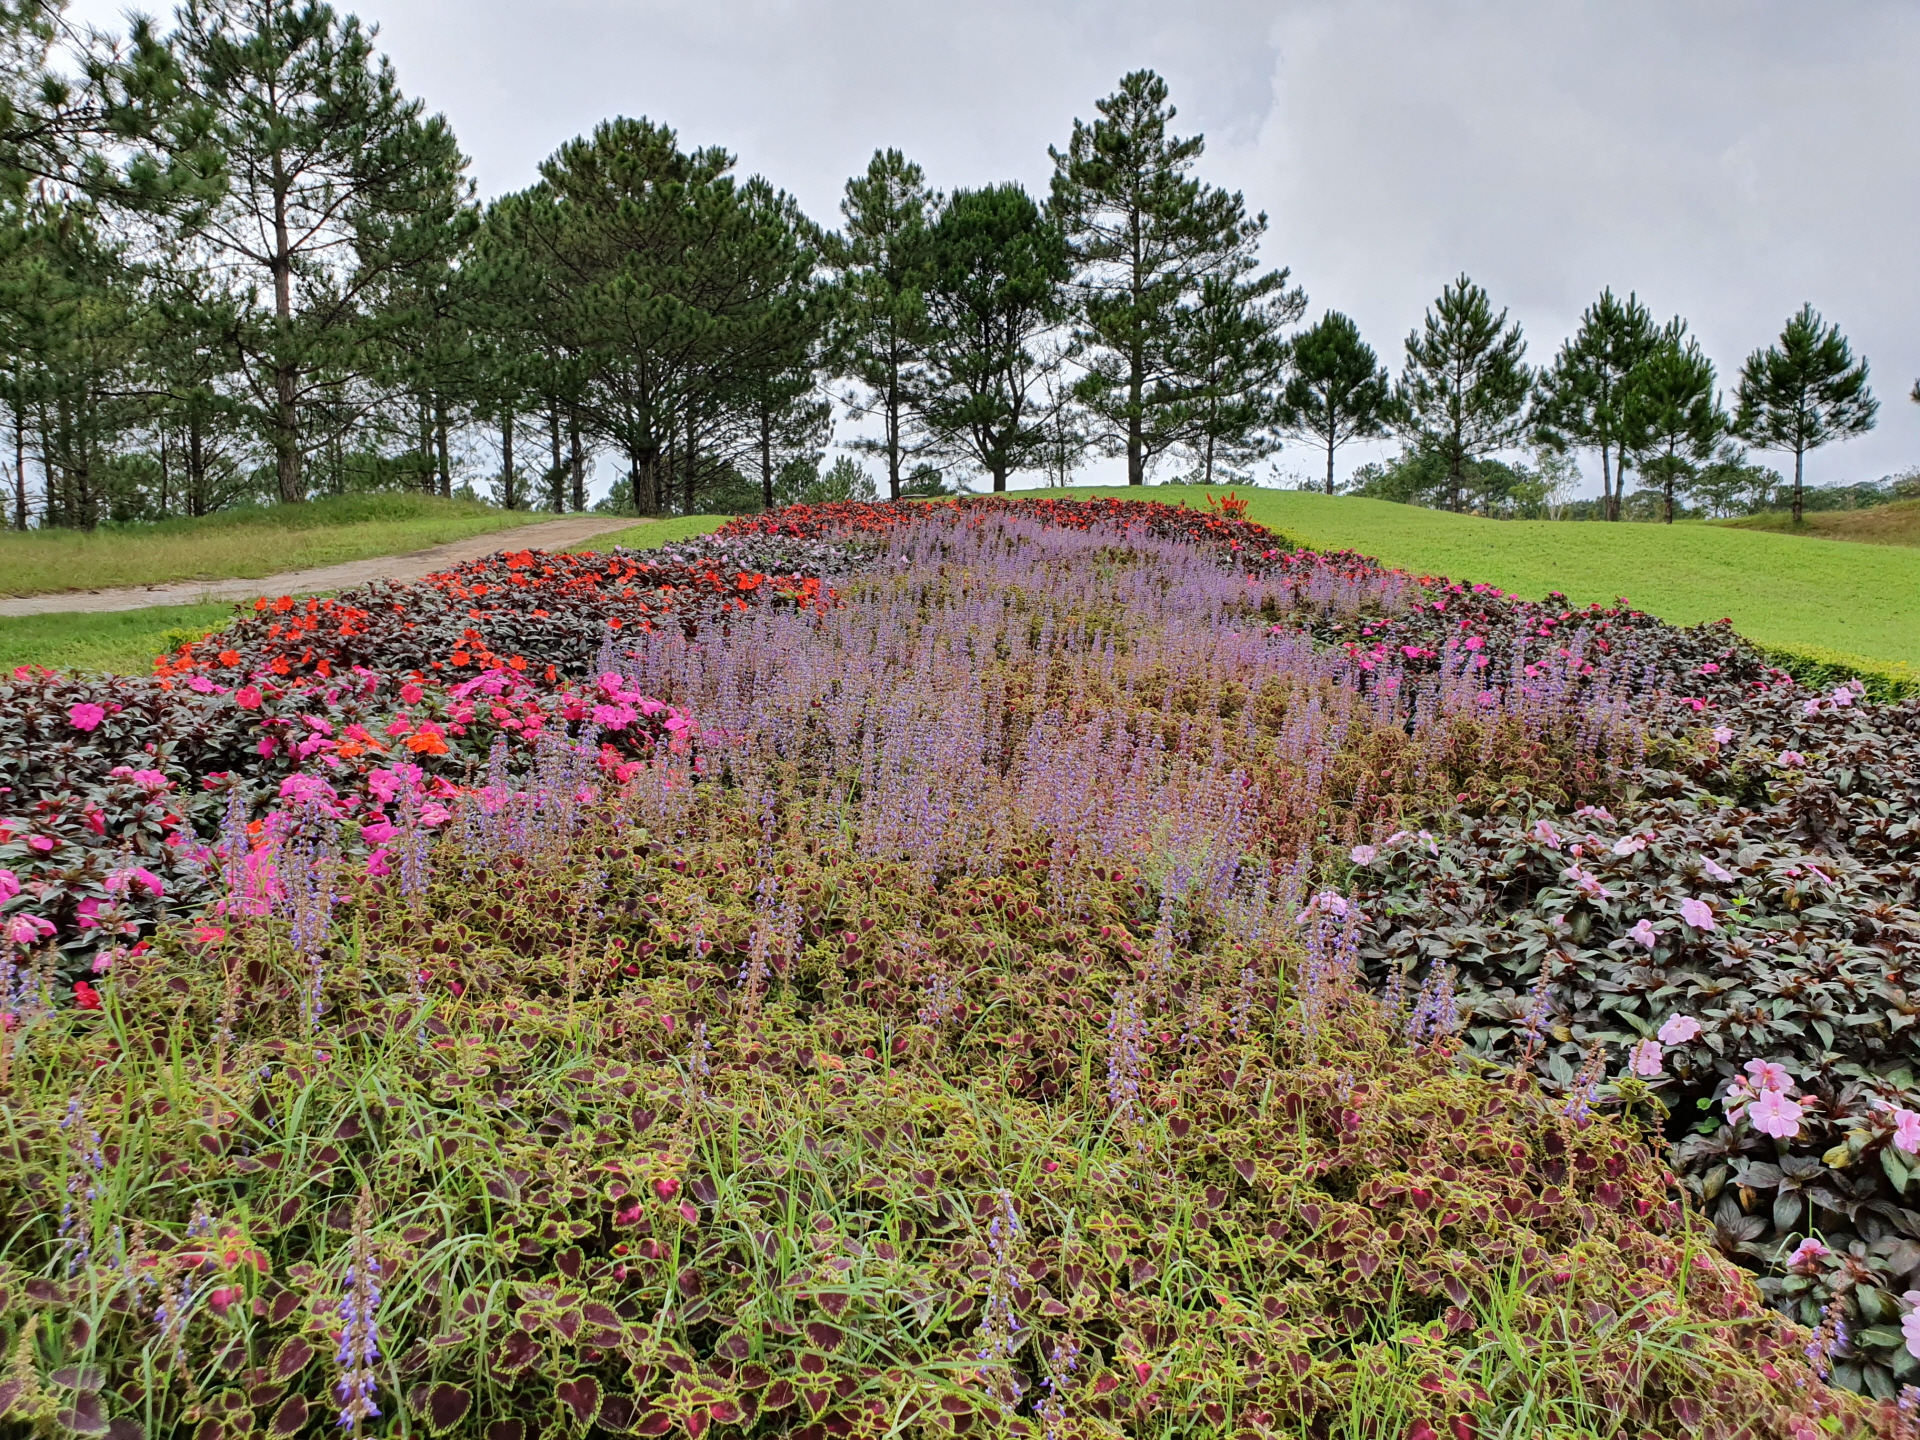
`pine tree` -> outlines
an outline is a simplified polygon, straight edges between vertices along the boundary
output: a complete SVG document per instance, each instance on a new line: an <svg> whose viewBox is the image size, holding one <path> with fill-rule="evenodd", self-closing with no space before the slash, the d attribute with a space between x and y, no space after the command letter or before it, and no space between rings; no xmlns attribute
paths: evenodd
<svg viewBox="0 0 1920 1440"><path fill-rule="evenodd" d="M1335 456L1338 447L1350 440L1377 437L1385 432L1392 392L1391 379L1371 347L1365 344L1354 321L1340 312L1329 311L1322 321L1294 338L1291 348L1291 374L1283 392L1279 418L1284 431L1303 440L1311 438L1326 451L1325 494L1335 492Z"/></svg>
<svg viewBox="0 0 1920 1440"><path fill-rule="evenodd" d="M1251 467L1281 447L1277 430L1289 348L1281 328L1298 319L1305 302L1301 290L1285 290L1286 271L1246 280L1225 272L1203 278L1195 301L1180 314L1175 362L1187 394L1180 431L1183 448L1193 455L1195 479L1209 485L1222 478L1247 479Z"/></svg>
<svg viewBox="0 0 1920 1440"><path fill-rule="evenodd" d="M1878 404L1869 387L1867 361L1854 362L1849 344L1835 325L1827 324L1809 303L1788 320L1777 345L1755 352L1745 361L1737 389L1736 432L1754 446L1793 453L1792 521L1797 525L1802 522L1804 458L1808 450L1866 433L1876 424Z"/></svg>
<svg viewBox="0 0 1920 1440"><path fill-rule="evenodd" d="M1074 341L1086 372L1076 389L1104 449L1126 457L1128 484L1141 485L1157 457L1193 435L1192 370L1182 363L1182 319L1199 301L1203 281L1225 275L1239 281L1247 272L1267 223L1265 214L1248 217L1242 196L1204 185L1188 173L1205 148L1202 136L1174 137L1167 129L1175 114L1165 81L1149 70L1125 75L1118 91L1097 103L1099 118L1089 124L1076 120L1066 151L1049 149L1055 164L1051 205L1067 233L1075 265ZM1269 289L1284 285L1284 270Z"/></svg>
<svg viewBox="0 0 1920 1440"><path fill-rule="evenodd" d="M1434 307L1427 312L1422 330L1410 333L1406 342L1407 361L1394 394L1395 420L1408 440L1445 467L1445 508L1459 510L1470 464L1483 455L1519 443L1525 432L1525 411L1533 376L1524 362L1525 342L1518 322L1508 326L1506 310L1494 315L1487 293L1464 274L1444 288Z"/></svg>
<svg viewBox="0 0 1920 1440"><path fill-rule="evenodd" d="M1661 332L1657 346L1628 376L1624 409L1628 432L1636 438L1640 468L1662 494L1664 522L1673 523L1675 490L1687 490L1699 464L1711 460L1730 425L1716 393L1714 367L1677 317Z"/></svg>
<svg viewBox="0 0 1920 1440"><path fill-rule="evenodd" d="M152 166L204 165L208 172L195 192L150 185L145 198L172 218L180 236L231 279L238 323L230 340L245 373L254 418L274 454L279 499L304 500L303 457L312 444L302 413L326 405L381 364L379 319L373 300L402 286L418 270L440 264L471 235L465 162L446 123L401 94L391 67L358 21L314 0L187 0L166 46L175 94L145 139ZM135 65L155 65L153 51L136 49Z"/></svg>
<svg viewBox="0 0 1920 1440"><path fill-rule="evenodd" d="M1659 332L1646 308L1632 293L1622 302L1608 288L1583 314L1579 331L1563 345L1552 367L1541 376L1535 426L1537 439L1555 449L1592 448L1599 452L1603 482L1602 511L1605 519L1619 521L1625 489L1625 470L1636 443L1626 411L1628 376L1659 344Z"/></svg>
<svg viewBox="0 0 1920 1440"><path fill-rule="evenodd" d="M1063 287L1070 272L1068 250L1061 232L1020 186L1011 183L974 191L956 191L946 202L930 235L926 298L933 329L924 378L915 393L915 412L944 450L967 459L992 476L994 491L1004 491L1009 474L1034 462L1045 444L1037 386L1058 361L1043 348L1047 335L1065 314Z"/></svg>
<svg viewBox="0 0 1920 1440"><path fill-rule="evenodd" d="M845 231L826 237L825 253L838 278L831 349L834 372L862 386L846 402L856 417L879 419L882 435L848 441L849 447L884 457L889 498L900 499L904 467L917 449L908 440L904 426L910 415L909 398L930 337L923 290L928 226L941 198L926 187L923 170L896 149L875 152L864 176L849 178L842 204ZM766 477L768 504L772 496L770 475Z"/></svg>

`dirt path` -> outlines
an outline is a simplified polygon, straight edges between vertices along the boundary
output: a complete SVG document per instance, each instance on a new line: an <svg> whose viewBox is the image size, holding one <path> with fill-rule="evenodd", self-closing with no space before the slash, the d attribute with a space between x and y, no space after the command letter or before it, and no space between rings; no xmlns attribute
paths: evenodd
<svg viewBox="0 0 1920 1440"><path fill-rule="evenodd" d="M464 561L480 558L504 549L560 549L633 525L633 520L605 516L582 516L478 535L404 554L378 557L252 579L177 582L150 586L51 594L17 598L0 598L0 616L11 617L55 613L120 611L279 595L335 592L379 579L412 580Z"/></svg>

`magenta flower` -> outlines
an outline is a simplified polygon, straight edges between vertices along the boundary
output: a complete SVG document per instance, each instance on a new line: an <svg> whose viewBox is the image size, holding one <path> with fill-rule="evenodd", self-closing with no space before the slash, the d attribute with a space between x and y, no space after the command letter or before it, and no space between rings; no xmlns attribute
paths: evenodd
<svg viewBox="0 0 1920 1440"><path fill-rule="evenodd" d="M5 936L15 945L24 947L54 936L56 932L55 927L43 918L20 913L6 922Z"/></svg>
<svg viewBox="0 0 1920 1440"><path fill-rule="evenodd" d="M1798 1133L1802 1119L1802 1108L1798 1103L1775 1090L1766 1090L1753 1102L1748 1111L1748 1119L1756 1130L1778 1139L1789 1139Z"/></svg>
<svg viewBox="0 0 1920 1440"><path fill-rule="evenodd" d="M0 902L10 899L19 894L21 890L19 880L11 869L0 868Z"/></svg>
<svg viewBox="0 0 1920 1440"><path fill-rule="evenodd" d="M105 718L106 712L100 705L92 703L79 703L70 707L68 712L70 721L75 728L84 732L89 732L97 728Z"/></svg>
<svg viewBox="0 0 1920 1440"><path fill-rule="evenodd" d="M1663 1048L1657 1040L1641 1040L1631 1047L1629 1058L1629 1068L1635 1076L1649 1079L1659 1077L1663 1072Z"/></svg>
<svg viewBox="0 0 1920 1440"><path fill-rule="evenodd" d="M1700 931L1712 931L1718 928L1713 910L1706 901L1690 897L1680 900L1679 907L1681 917L1686 924Z"/></svg>
<svg viewBox="0 0 1920 1440"><path fill-rule="evenodd" d="M1667 1019L1657 1033L1658 1038L1663 1044L1671 1046L1688 1043L1701 1032L1702 1026L1695 1018L1684 1014L1675 1014Z"/></svg>

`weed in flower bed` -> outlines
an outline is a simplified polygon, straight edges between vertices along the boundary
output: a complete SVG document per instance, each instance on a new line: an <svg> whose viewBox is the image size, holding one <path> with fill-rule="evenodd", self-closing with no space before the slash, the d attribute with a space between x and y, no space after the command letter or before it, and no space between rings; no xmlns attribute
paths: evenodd
<svg viewBox="0 0 1920 1440"><path fill-rule="evenodd" d="M1675 632L1626 611L1571 612L1296 551L1230 517L1121 505L1102 517L1011 505L824 507L743 521L651 572L752 573L758 547L812 547L804 602L675 612L679 621L533 645L394 681L334 663L366 640L335 611L295 635L264 620L243 656L176 656L151 693L182 701L177 792L237 772L251 800L234 820L204 801L174 826L201 866L196 920L156 931L144 912L99 981L67 990L80 927L25 938L4 1054L17 1141L0 1159L18 1232L7 1257L13 1418L152 1434L317 1433L336 1419L393 1433L1248 1435L1900 1433L1901 1417L1818 1382L1872 1389L1900 1363L1865 1318L1916 1326L1862 1255L1731 1251L1746 1266L1844 1275L1806 1327L1768 1310L1667 1173L1651 1059L1705 1075L1708 1034L1628 1050L1603 1035L1610 985L1549 996L1590 1044L1571 1077L1545 1014L1526 1067L1489 1067L1458 1048L1499 1049L1503 998L1472 968L1378 966L1412 921L1413 866L1455 855L1467 833L1547 816L1561 838L1643 804L1664 775L1706 786L1700 728L1806 700L1723 631ZM103 731L121 698L19 680L23 723ZM1801 1103L1766 1066L1739 1070L1737 1143ZM123 764L146 730L132 720L57 773ZM531 593L481 613L501 637L539 605ZM434 627L467 573L416 602ZM1453 876L1449 901L1492 885L1488 864ZM1725 790L1749 806L1763 781L1735 766ZM380 634L414 647L406 597ZM106 849L81 810L72 844ZM47 799L52 770L15 789Z"/></svg>

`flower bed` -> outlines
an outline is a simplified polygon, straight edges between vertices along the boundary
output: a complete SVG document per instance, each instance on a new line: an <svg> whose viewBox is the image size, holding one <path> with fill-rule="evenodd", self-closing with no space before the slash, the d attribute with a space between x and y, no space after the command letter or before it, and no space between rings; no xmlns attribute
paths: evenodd
<svg viewBox="0 0 1920 1440"><path fill-rule="evenodd" d="M0 1416L94 1433L314 1434L339 1419L515 1440L537 1433L1161 1435L1173 1415L1193 1434L1489 1435L1522 1414L1540 1431L1780 1435L1898 1433L1905 1364L1901 1038L1911 941L1911 714L1803 692L1718 626L1678 632L1621 606L1579 612L1289 548L1228 514L1030 500L780 511L651 559L502 558L372 600L266 613L135 683L24 676L3 690L9 815L58 828L64 873L22 851L8 918L41 913L56 934L22 938L0 1059L15 1136L0 1178L15 1223L0 1328L39 1347L0 1381ZM634 577L690 577L642 614Z"/></svg>

